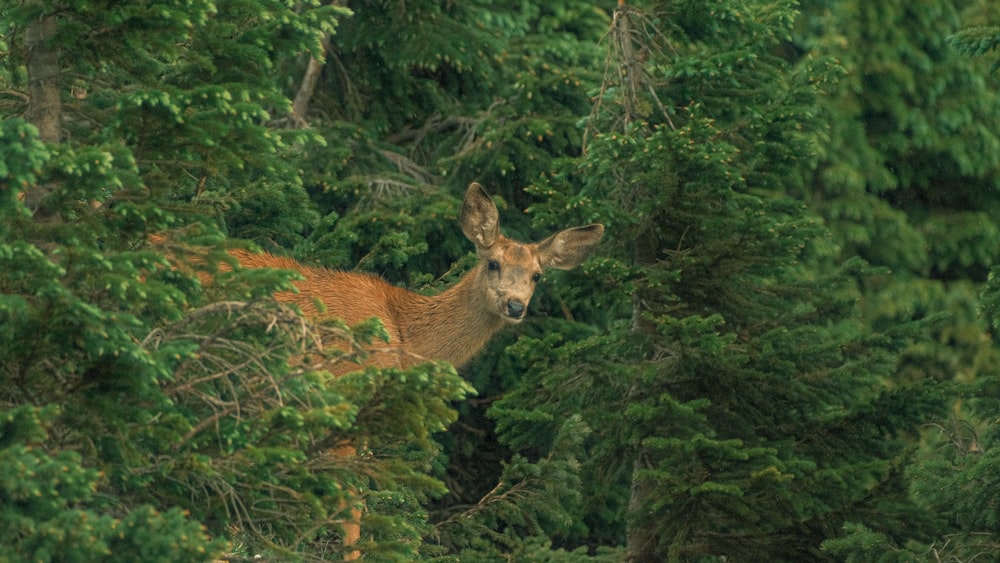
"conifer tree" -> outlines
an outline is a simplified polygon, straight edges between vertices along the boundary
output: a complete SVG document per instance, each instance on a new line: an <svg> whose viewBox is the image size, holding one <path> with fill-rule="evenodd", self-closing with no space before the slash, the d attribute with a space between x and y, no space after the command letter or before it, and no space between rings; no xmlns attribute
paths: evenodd
<svg viewBox="0 0 1000 563"><path fill-rule="evenodd" d="M371 560L459 559L472 561L891 560L970 558L999 544L991 500L997 358L988 324L995 324L996 264L996 81L995 2L768 2L757 0L618 2L618 9L584 2L221 2L145 0L121 6L25 0L0 9L0 388L0 508L10 522L0 558L53 558L57 550L94 558L196 560L221 554L338 561L349 489L363 492L367 507L361 551ZM470 265L469 246L455 224L461 191L472 179L486 184L503 210L506 234L526 240L567 225L601 220L609 229L601 255L577 270L546 275L527 321L502 336L459 377L445 365L406 372L367 370L334 381L290 358L349 362L317 339L379 338L379 327L308 323L267 297L290 282L280 271L218 271L234 238L320 265L370 271L422 292L439 292ZM323 454L344 439L366 445L371 454L345 460ZM149 246L148 235L169 232L164 245Z"/></svg>
<svg viewBox="0 0 1000 563"><path fill-rule="evenodd" d="M321 38L346 11L303 5L300 12L283 2L149 2L121 6L28 2L0 10L10 56L5 58L0 155L0 375L3 379L3 446L13 457L4 467L5 513L20 522L3 546L9 556L47 560L65 552L97 557L110 552L124 560L193 560L215 558L223 550L288 558L342 559L339 537L350 489L365 492L369 513L362 550L379 559L409 561L419 556L428 527L422 506L444 486L427 473L438 448L430 436L456 417L450 405L472 391L449 367L428 365L407 372L367 370L334 381L292 358L350 361L316 342L352 338L344 326L311 324L266 298L275 289L288 287L289 275L272 271L219 271L217 265L227 261L219 233L227 231L274 245L299 242L318 217L307 197L297 163L302 144L321 142L313 133L280 128L291 103L275 70L300 55L319 52ZM57 90L61 136L40 138L28 90L40 79L22 65L33 47L25 36L39 17L56 23L45 43L59 58ZM325 451L345 439L365 444L374 455L352 459L329 456ZM170 231L166 248L150 248L148 235ZM17 469L36 465L36 481L17 482ZM378 338L378 325L356 327L356 338ZM183 262L215 277L208 286ZM89 519L93 524L70 533L67 524ZM68 481L61 487L52 472L61 466Z"/></svg>
<svg viewBox="0 0 1000 563"><path fill-rule="evenodd" d="M531 345L524 338L517 347L536 382L504 397L494 409L504 440L514 448L534 448L572 413L581 412L592 433L586 492L593 491L587 524L605 529L624 516L625 558L631 561L692 560L713 556L736 560L835 560L822 546L855 526L877 530L902 542L930 534L909 498L903 470L920 422L937 409L934 392L920 385L889 384L899 351L920 333L913 325L873 331L858 314L855 282L875 275L859 260L834 261L835 242L816 216L794 196L811 169L823 130L812 109L816 94L833 79L821 59L794 68L776 54L789 37L795 12L791 3L747 2L707 4L659 3L645 10L620 5L609 32L606 80L591 116L587 153L577 166L539 185L551 201L537 210L540 221L550 220L555 210L574 209L607 222L613 243L607 258L581 273L604 285L588 308L603 312L607 334L571 340L553 334Z"/></svg>
<svg viewBox="0 0 1000 563"><path fill-rule="evenodd" d="M928 339L907 348L892 379L906 383L920 381L946 391L953 408L927 426L917 462L907 469L927 513L941 516L934 540L911 547L916 556L965 558L979 550L967 503L970 490L951 487L967 476L983 445L978 437L989 433L982 411L970 408L994 374L998 358L986 325L977 312L977 294L991 266L997 262L998 226L996 219L1000 112L996 75L991 73L990 27L1000 18L995 2L928 2L918 6L899 1L868 5L848 0L820 5L807 2L795 40L810 57L822 53L834 56L843 65L844 77L818 105L830 124L829 140L823 146L814 181L803 195L825 219L844 255L859 253L874 264L890 268L889 274L863 286L865 322L876 327L887 327L917 319L940 318L928 326ZM855 539L838 544L842 556L877 553L872 546L881 545L883 553L895 553L895 544L871 529L857 528Z"/></svg>

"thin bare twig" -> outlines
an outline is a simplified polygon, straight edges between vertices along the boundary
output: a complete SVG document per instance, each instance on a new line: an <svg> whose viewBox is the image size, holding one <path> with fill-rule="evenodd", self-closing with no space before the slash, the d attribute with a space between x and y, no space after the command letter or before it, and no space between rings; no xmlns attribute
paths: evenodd
<svg viewBox="0 0 1000 563"><path fill-rule="evenodd" d="M646 92L669 127L676 129L666 105L662 102L656 92L657 85L647 70L645 62L667 50L674 50L668 39L656 27L649 16L623 2L619 2L606 36L608 46L605 62L602 83L593 105L583 137L583 150L586 151L587 144L604 111L605 102L612 97L622 106L620 115L613 120L609 130L625 132L631 123L643 119L649 114L648 105L642 98L641 93Z"/></svg>

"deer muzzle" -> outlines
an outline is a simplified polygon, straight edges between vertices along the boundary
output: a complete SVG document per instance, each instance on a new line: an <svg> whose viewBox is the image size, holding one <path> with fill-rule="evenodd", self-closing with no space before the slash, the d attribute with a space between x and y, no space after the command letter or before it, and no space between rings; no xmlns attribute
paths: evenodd
<svg viewBox="0 0 1000 563"><path fill-rule="evenodd" d="M525 314L526 308L525 304L518 300L512 299L507 301L506 312L507 316L512 319L519 320L523 318Z"/></svg>

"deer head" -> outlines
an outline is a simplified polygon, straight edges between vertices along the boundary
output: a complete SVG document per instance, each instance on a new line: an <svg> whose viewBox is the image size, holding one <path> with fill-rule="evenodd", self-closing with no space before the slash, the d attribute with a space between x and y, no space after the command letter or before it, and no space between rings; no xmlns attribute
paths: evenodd
<svg viewBox="0 0 1000 563"><path fill-rule="evenodd" d="M538 243L525 244L504 237L499 230L499 214L495 204L478 183L472 183L468 189L463 203L460 222L465 236L475 244L480 261L473 273L477 282L476 290L487 314L494 315L508 323L517 323L524 319L528 304L544 270L549 268L569 270L583 262L603 236L604 228L600 223L567 229L553 235Z"/></svg>

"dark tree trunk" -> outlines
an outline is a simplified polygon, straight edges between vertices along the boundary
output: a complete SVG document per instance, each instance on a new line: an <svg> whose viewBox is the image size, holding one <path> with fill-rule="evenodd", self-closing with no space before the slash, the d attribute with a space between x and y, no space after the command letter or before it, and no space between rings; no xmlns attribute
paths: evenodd
<svg viewBox="0 0 1000 563"><path fill-rule="evenodd" d="M652 487L651 483L640 476L640 472L647 468L641 456L633 463L633 475L628 510L629 523L627 529L626 556L624 560L628 563L654 563L660 561L657 552L658 537L655 532L655 524L643 517L644 505L648 501Z"/></svg>
<svg viewBox="0 0 1000 563"><path fill-rule="evenodd" d="M61 121L59 50L55 43L57 28L56 15L45 15L29 25L25 32L26 59L28 76L29 98L25 118L38 129L42 141L48 143L58 143L60 139ZM25 195L25 203L37 216L46 215L41 203L56 189L53 185L40 185L28 190Z"/></svg>
<svg viewBox="0 0 1000 563"><path fill-rule="evenodd" d="M27 67L29 82L29 100L26 119L38 128L42 140L47 143L58 143L60 136L60 118L61 114L59 52L54 43L57 28L55 15L46 15L28 26L25 33L27 52Z"/></svg>

